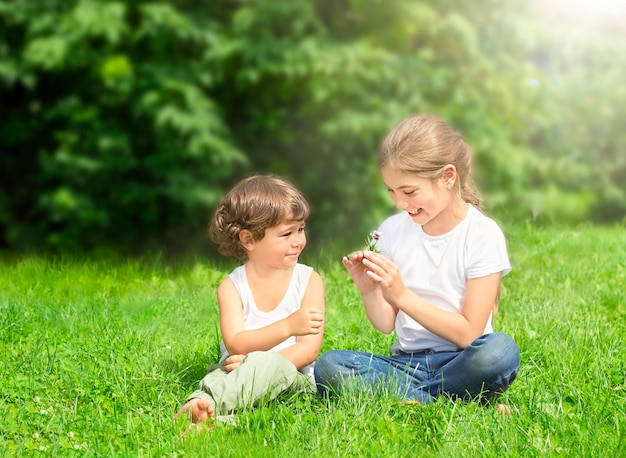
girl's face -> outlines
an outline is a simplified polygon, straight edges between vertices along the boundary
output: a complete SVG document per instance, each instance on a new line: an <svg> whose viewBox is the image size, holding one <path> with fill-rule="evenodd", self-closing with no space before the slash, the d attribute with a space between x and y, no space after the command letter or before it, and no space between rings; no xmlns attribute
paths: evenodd
<svg viewBox="0 0 626 458"><path fill-rule="evenodd" d="M439 179L433 180L417 177L389 166L381 167L381 173L395 206L399 209L407 212L414 222L421 225L425 232L431 235L441 235L455 227L459 222L454 211L454 192L447 189L454 184L455 175L450 176L445 174Z"/></svg>
<svg viewBox="0 0 626 458"><path fill-rule="evenodd" d="M306 246L305 222L288 219L282 223L266 229L264 237L259 240L254 242L254 248L248 254L249 260L256 262L261 262L269 267L284 269L293 268L297 263L299 256Z"/></svg>

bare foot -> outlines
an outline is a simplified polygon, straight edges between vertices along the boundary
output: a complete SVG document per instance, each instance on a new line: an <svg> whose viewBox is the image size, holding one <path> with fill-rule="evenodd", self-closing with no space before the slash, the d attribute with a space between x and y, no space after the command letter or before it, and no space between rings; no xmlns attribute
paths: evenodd
<svg viewBox="0 0 626 458"><path fill-rule="evenodd" d="M186 403L175 416L175 420L185 414L189 415L189 418L193 424L206 422L207 420L216 418L213 406L209 399L194 398Z"/></svg>
<svg viewBox="0 0 626 458"><path fill-rule="evenodd" d="M494 407L498 412L503 414L506 415L511 415L511 409L508 405L504 404L496 404Z"/></svg>

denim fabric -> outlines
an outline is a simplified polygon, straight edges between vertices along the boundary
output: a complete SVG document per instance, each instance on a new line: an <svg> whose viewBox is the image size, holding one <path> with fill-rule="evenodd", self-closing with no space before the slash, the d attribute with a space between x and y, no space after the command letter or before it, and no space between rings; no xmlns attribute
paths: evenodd
<svg viewBox="0 0 626 458"><path fill-rule="evenodd" d="M496 397L505 391L516 377L520 364L520 352L514 341L506 334L495 332L478 338L463 350L455 351L434 352L429 350L412 353L398 353L389 357L354 351L330 350L319 357L315 366L315 377L319 393L327 395L338 394L345 390L354 389L371 395L376 392L384 392L403 400L416 400L423 404L428 404L434 401L436 397L443 395L453 398L472 399L487 399Z"/></svg>

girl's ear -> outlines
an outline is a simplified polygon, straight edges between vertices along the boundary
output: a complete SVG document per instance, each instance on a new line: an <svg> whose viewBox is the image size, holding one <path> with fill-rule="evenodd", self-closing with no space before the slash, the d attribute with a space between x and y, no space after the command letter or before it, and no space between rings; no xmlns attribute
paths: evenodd
<svg viewBox="0 0 626 458"><path fill-rule="evenodd" d="M255 242L254 238L252 234L249 230L245 229L244 229L240 231L239 236L239 240L244 248L248 251L252 250L254 247Z"/></svg>
<svg viewBox="0 0 626 458"><path fill-rule="evenodd" d="M449 189L453 187L455 183L457 178L457 174L456 167L452 164L447 164L444 168L442 175L442 180L445 187Z"/></svg>

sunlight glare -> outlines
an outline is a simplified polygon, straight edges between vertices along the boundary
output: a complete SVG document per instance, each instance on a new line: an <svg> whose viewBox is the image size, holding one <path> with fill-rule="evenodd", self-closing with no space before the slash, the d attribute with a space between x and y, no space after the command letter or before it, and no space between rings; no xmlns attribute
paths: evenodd
<svg viewBox="0 0 626 458"><path fill-rule="evenodd" d="M557 9L563 13L577 19L592 22L598 22L609 19L617 20L617 16L621 16L622 20L626 19L626 0L557 0L556 5Z"/></svg>

